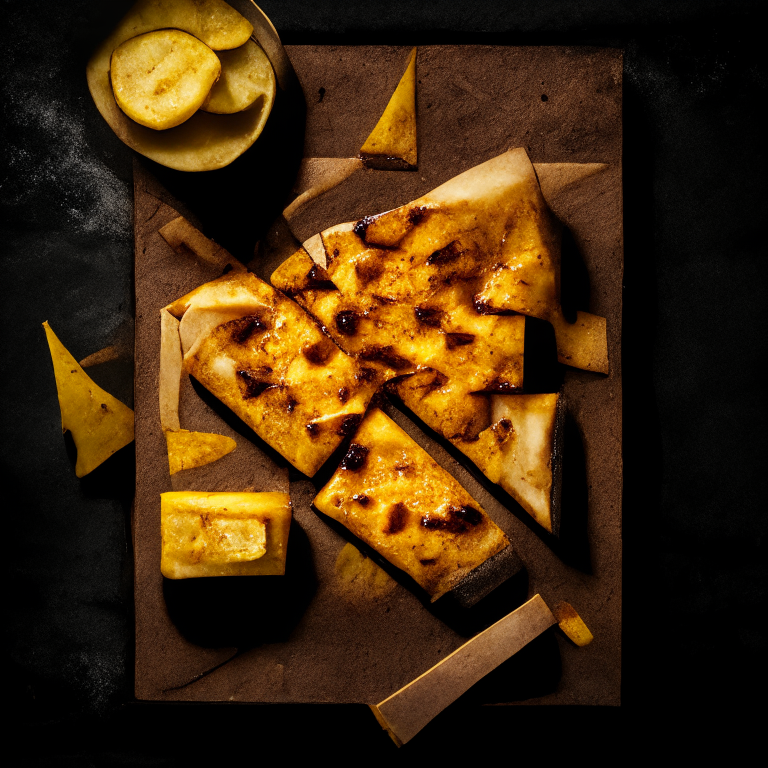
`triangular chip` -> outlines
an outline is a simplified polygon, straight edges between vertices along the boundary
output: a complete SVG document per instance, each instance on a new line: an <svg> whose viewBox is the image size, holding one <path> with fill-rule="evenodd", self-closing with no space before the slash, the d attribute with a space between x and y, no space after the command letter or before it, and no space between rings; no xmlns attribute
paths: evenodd
<svg viewBox="0 0 768 768"><path fill-rule="evenodd" d="M134 415L133 411L94 383L58 339L46 321L42 324L45 330L53 364L64 431L70 430L77 449L76 475L83 478L113 454L134 440Z"/></svg>
<svg viewBox="0 0 768 768"><path fill-rule="evenodd" d="M417 164L416 97L416 47L411 52L407 67L395 91L377 124L361 148L360 156L368 167L389 170L414 170Z"/></svg>
<svg viewBox="0 0 768 768"><path fill-rule="evenodd" d="M229 437L213 433L196 432L181 429L177 431L166 431L166 437L170 471L171 475L183 470L203 466L219 459L236 449L236 441Z"/></svg>

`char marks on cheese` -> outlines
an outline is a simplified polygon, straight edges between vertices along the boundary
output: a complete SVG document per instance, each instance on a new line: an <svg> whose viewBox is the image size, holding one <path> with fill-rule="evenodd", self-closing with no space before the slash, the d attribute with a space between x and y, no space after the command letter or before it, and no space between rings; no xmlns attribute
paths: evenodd
<svg viewBox="0 0 768 768"><path fill-rule="evenodd" d="M302 472L313 475L347 435L354 431L379 383L378 378L364 373L359 363L337 347L299 306L249 272L232 274L209 285L190 298L181 323L182 330L188 317L204 318L206 322L189 320L189 329L200 329L199 333L188 338L184 360L185 369L244 421L263 439ZM242 316L230 316L242 308Z"/></svg>
<svg viewBox="0 0 768 768"><path fill-rule="evenodd" d="M435 599L454 587L472 570L510 544L508 539L464 488L387 416L379 408L369 410L355 434L353 442L339 468L313 502L317 509L340 523L393 564L407 573Z"/></svg>
<svg viewBox="0 0 768 768"><path fill-rule="evenodd" d="M489 479L502 485L545 529L552 531L552 461L558 396L533 396L515 403L515 419L492 417L499 397L522 394L525 314L548 320L554 325L561 359L601 371L600 319L580 313L578 322L564 331L559 292L560 226L543 199L533 167L523 149L512 150L458 176L414 202L388 212L329 228L321 233L327 264L325 274L336 290L320 292L305 278L314 262L302 248L272 274L273 285L289 293L325 327L342 349L377 369L392 393L426 424L473 460ZM536 462L520 441L536 445ZM525 455L522 476L513 455ZM522 436L519 429L539 430L535 436ZM532 409L532 419L520 415L527 406ZM579 347L583 355L567 355ZM515 429L504 427L516 419Z"/></svg>

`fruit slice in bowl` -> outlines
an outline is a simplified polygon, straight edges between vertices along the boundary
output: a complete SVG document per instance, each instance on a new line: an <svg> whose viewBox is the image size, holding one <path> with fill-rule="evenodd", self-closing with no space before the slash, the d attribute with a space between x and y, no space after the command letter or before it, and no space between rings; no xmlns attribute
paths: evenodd
<svg viewBox="0 0 768 768"><path fill-rule="evenodd" d="M212 88L221 75L221 63L213 50L193 36L179 30L156 30L130 39L116 48L111 56L110 79L117 104L128 117L143 126L156 130L165 130L179 125L189 119L209 97Z"/></svg>
<svg viewBox="0 0 768 768"><path fill-rule="evenodd" d="M222 0L139 0L95 52L88 63L86 71L89 89L99 111L120 140L142 155L164 166L181 171L207 171L226 167L252 146L263 130L275 99L276 83L271 63L266 54L254 54L251 46L258 48L255 42L248 43L255 28L248 19ZM197 108L207 98L216 79L210 81L192 114L180 124L141 125L130 110L122 110L114 88L117 72L111 73L115 53L129 41L149 33L158 33L166 42L169 31L193 37L210 52L229 51L248 45L250 49L234 59L240 63L231 67L240 71L228 90L235 92L234 105L242 108L227 114L213 114ZM243 68L248 68L252 77L242 77ZM259 84L262 92L254 93L254 83ZM197 83L204 83L206 78L199 78Z"/></svg>

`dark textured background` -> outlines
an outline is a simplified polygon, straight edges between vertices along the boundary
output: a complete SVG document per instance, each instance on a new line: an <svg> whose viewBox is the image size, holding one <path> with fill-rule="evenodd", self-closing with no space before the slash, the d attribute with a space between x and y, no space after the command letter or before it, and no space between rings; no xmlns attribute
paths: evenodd
<svg viewBox="0 0 768 768"><path fill-rule="evenodd" d="M87 46L112 5L95 0L19 2L2 3L3 173L2 459L4 474L4 699L14 710L4 752L15 765L192 765L218 753L226 763L308 755L366 762L373 756L434 762L447 742L456 761L468 754L476 760L502 748L511 762L533 747L551 759L569 749L592 761L611 748L614 760L660 745L666 736L684 756L727 739L731 751L747 746L765 651L762 623L765 577L765 399L760 377L765 348L765 264L766 166L760 109L766 98L766 69L757 2L526 2L305 2L262 1L285 43L391 43L462 42L613 45L625 48L625 471L624 706L615 709L458 707L445 713L409 746L397 753L367 710L357 707L156 705L132 704L132 618L130 541L127 527L130 485L110 482L116 476L130 477L130 452L114 459L111 473L78 482L61 438L55 387L41 322L47 320L78 359L129 335L133 324L130 155L95 116L83 75ZM114 363L98 374L115 395L130 402L130 370ZM732 715L744 716L734 732Z"/></svg>

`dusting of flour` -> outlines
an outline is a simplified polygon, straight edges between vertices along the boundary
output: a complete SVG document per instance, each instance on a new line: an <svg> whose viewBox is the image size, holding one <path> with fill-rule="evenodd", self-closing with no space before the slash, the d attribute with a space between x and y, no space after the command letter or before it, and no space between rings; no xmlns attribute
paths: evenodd
<svg viewBox="0 0 768 768"><path fill-rule="evenodd" d="M128 173L122 179L106 164L127 166L128 150L114 149L112 139L97 122L102 120L90 98L85 81L85 63L87 56L77 36L85 3L74 2L59 8L51 4L36 10L36 4L18 4L10 20L14 33L7 35L9 43L2 54L8 76L3 85L3 139L4 171L0 188L3 215L13 228L58 229L85 236L96 235L123 241L131 238L132 199ZM44 26L36 23L35 14L42 11L50 17Z"/></svg>

